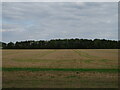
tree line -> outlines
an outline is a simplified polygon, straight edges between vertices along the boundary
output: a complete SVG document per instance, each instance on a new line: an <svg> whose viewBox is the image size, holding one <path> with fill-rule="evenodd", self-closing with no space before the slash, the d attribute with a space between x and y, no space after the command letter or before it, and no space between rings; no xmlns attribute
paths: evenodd
<svg viewBox="0 0 120 90"><path fill-rule="evenodd" d="M81 39L75 38L77 39L55 39L47 41L43 40L37 41L32 40L15 42L16 43L11 42L7 43L2 42L2 49L118 49L119 47L118 48L119 44L119 41L112 40L98 39L91 40L89 39Z"/></svg>

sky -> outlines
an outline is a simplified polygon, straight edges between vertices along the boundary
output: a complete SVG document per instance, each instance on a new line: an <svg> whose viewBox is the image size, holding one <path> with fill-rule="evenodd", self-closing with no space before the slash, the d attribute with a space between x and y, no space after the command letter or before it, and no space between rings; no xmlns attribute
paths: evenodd
<svg viewBox="0 0 120 90"><path fill-rule="evenodd" d="M11 42L30 40L40 40L61 39L81 38L86 39L94 39L98 38L99 39L103 39L118 40L118 3L116 2L3 2L2 5L2 41L7 42L13 41Z"/></svg>

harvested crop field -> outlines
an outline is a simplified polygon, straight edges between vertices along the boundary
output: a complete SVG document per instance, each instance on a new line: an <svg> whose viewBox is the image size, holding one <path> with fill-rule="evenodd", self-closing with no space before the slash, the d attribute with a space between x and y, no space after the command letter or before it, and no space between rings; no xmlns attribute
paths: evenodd
<svg viewBox="0 0 120 90"><path fill-rule="evenodd" d="M32 49L27 49L13 50L9 49L11 50L2 50L2 54L3 78L3 88L9 87L20 88L117 88L118 86L118 82L117 84L118 78L118 69L117 71L118 65L118 50L116 49Z"/></svg>

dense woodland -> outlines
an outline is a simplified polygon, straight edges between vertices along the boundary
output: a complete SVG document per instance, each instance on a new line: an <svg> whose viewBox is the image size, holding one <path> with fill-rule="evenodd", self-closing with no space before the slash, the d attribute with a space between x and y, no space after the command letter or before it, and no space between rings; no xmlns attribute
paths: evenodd
<svg viewBox="0 0 120 90"><path fill-rule="evenodd" d="M118 48L119 41L110 40L100 39L89 40L87 39L79 39L75 38L77 39L56 39L47 41L43 40L37 41L31 40L27 41L23 41L12 43L14 42L4 43L2 41L2 48L5 49L118 49L119 47Z"/></svg>

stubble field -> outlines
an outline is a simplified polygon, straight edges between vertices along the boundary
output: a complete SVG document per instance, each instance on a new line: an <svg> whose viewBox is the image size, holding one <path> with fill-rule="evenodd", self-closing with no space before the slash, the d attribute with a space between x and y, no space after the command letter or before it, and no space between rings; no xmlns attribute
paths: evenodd
<svg viewBox="0 0 120 90"><path fill-rule="evenodd" d="M118 78L118 74L117 70L118 66L118 50L116 49L43 49L29 50L22 49L20 50L2 50L2 54L3 78L3 88L9 87L20 88L117 88L118 86L118 82L117 84Z"/></svg>

